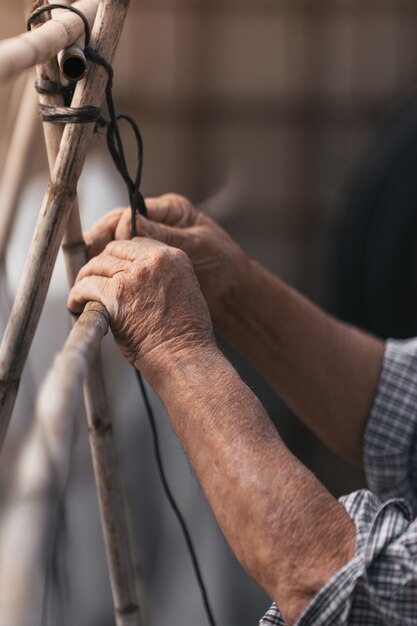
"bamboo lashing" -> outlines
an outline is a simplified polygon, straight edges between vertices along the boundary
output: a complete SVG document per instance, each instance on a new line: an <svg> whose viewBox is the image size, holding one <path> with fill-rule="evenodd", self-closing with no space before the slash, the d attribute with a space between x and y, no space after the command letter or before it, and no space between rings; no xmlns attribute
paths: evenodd
<svg viewBox="0 0 417 626"><path fill-rule="evenodd" d="M132 550L129 544L129 532L122 485L120 479L111 421L103 378L101 358L98 349L89 371L88 381L85 385L85 397L90 444L108 564L117 626L140 626L141 622L132 559ZM69 286L72 286L78 272L87 260L87 253L82 234L78 204L75 199L65 231L63 248ZM52 172L63 133L63 126L58 124L44 123L45 137L49 164ZM89 313L88 317L82 316L84 329L87 334L95 333L95 326L100 330L103 325L103 316L108 321L107 311L101 304L91 303L86 308ZM47 63L37 67L37 77L42 80L47 79L59 84L59 73L57 61L53 59ZM63 106L62 94L39 94L40 104Z"/></svg>
<svg viewBox="0 0 417 626"><path fill-rule="evenodd" d="M53 19L47 22L41 27L15 37L6 39L0 42L0 82L10 79L33 66L47 61L58 54L62 50L78 41L84 34L84 25L82 19L74 13L67 11L59 12L55 11ZM100 0L79 0L72 5L81 11L86 17L91 26L94 22Z"/></svg>

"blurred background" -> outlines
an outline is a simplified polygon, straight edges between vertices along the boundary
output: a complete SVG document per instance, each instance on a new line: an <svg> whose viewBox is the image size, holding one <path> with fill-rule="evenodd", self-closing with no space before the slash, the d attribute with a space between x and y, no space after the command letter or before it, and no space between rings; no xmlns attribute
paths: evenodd
<svg viewBox="0 0 417 626"><path fill-rule="evenodd" d="M150 196L172 191L186 195L223 225L248 253L319 304L381 336L409 337L416 329L414 238L417 226L417 155L417 110L414 89L417 73L417 4L407 0L133 0L115 64L115 99L117 110L134 116L141 128L146 149L142 193ZM104 347L110 399L116 421L120 457L126 483L149 624L205 624L204 616L181 536L159 486L144 411L132 374L107 338ZM50 624L112 625L111 602L86 439L81 416L61 527L58 566L50 582ZM154 398L171 483L190 524L219 624L256 624L270 602L245 576L224 544L158 401ZM288 445L337 496L365 485L362 473L334 456L300 425L258 374L228 346L223 348L261 399ZM58 266L34 344L6 451L10 459L29 422L35 391L70 328L65 313L65 281ZM45 154L40 122L8 258L8 290L15 291L47 179ZM125 193L106 152L104 136L96 134L79 190L85 228L113 206L127 202ZM4 160L20 90L10 84L0 86L0 159ZM23 8L14 0L2 0L1 39L24 31ZM2 459L3 484L12 476L12 465Z"/></svg>

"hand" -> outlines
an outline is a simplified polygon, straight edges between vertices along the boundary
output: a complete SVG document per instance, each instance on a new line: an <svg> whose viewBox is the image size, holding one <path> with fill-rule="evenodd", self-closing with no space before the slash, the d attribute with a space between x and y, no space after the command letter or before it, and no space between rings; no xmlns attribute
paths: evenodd
<svg viewBox="0 0 417 626"><path fill-rule="evenodd" d="M236 243L218 226L210 219L197 211L186 198L173 194L168 194L160 197L147 199L148 219L139 216L137 224L138 233L184 251L191 260L202 291L215 324L220 324L227 314L229 305L240 300L248 273L249 260ZM91 231L85 235L90 257L96 254L112 239L130 239L131 229L131 210L116 209L99 221Z"/></svg>
<svg viewBox="0 0 417 626"><path fill-rule="evenodd" d="M73 312L81 312L87 301L99 301L106 307L110 315L112 332L124 356L136 367L145 373L150 368L165 365L168 360L183 350L214 344L210 318L190 261L183 252L156 241L143 238L127 241L115 241L108 244L102 253L90 260L79 272L76 282L69 295L68 306Z"/></svg>

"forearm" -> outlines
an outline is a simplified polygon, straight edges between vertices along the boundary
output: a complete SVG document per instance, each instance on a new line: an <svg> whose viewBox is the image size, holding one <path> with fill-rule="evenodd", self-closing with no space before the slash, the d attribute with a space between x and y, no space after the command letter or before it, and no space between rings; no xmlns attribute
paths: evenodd
<svg viewBox="0 0 417 626"><path fill-rule="evenodd" d="M311 430L332 449L356 463L361 464L363 435L375 392L382 363L384 348L383 342L333 319L283 283L255 262L250 262L240 296L230 303L218 330L260 370L289 406Z"/></svg>
<svg viewBox="0 0 417 626"><path fill-rule="evenodd" d="M354 532L353 525L344 510L317 481L286 449L260 403L217 349L213 346L177 354L166 367L163 362L145 374L163 402L225 536L238 558L250 574L279 604L289 623L295 619L321 587L354 554Z"/></svg>

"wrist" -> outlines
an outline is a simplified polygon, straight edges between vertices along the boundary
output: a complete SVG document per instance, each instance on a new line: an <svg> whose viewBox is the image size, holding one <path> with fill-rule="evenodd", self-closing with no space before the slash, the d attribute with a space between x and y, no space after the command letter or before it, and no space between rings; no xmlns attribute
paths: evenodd
<svg viewBox="0 0 417 626"><path fill-rule="evenodd" d="M215 362L219 357L224 358L220 351L216 345L214 338L210 337L205 339L183 342L178 342L172 341L150 351L146 356L139 359L135 362L135 367L140 370L156 393L161 397L168 388L179 378L186 378L195 371L200 370L203 365L208 365Z"/></svg>

